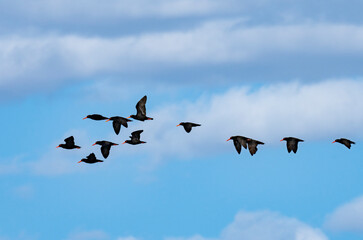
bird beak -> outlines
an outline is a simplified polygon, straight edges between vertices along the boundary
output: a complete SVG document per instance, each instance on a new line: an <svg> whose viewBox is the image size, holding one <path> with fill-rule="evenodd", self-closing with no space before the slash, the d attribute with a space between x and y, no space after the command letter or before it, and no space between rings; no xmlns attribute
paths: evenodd
<svg viewBox="0 0 363 240"><path fill-rule="evenodd" d="M230 138L225 141L227 141L231 140L231 138Z"/></svg>
<svg viewBox="0 0 363 240"><path fill-rule="evenodd" d="M337 142L335 141L331 142L333 143Z"/></svg>
<svg viewBox="0 0 363 240"><path fill-rule="evenodd" d="M82 161L82 160L78 162L79 163L83 162Z"/></svg>
<svg viewBox="0 0 363 240"><path fill-rule="evenodd" d="M55 147L58 148L59 148L59 146Z"/></svg>
<svg viewBox="0 0 363 240"><path fill-rule="evenodd" d="M128 117L126 118L128 119L132 117L130 116Z"/></svg>
<svg viewBox="0 0 363 240"><path fill-rule="evenodd" d="M179 124L177 125L175 126L177 127L181 125Z"/></svg>
<svg viewBox="0 0 363 240"><path fill-rule="evenodd" d="M106 122L110 121L110 119L107 119Z"/></svg>
<svg viewBox="0 0 363 240"><path fill-rule="evenodd" d="M89 117L84 117L83 120L88 118Z"/></svg>
<svg viewBox="0 0 363 240"><path fill-rule="evenodd" d="M96 145L96 144L95 142L92 146Z"/></svg>
<svg viewBox="0 0 363 240"><path fill-rule="evenodd" d="M126 141L122 143L123 144L127 143L126 142Z"/></svg>
<svg viewBox="0 0 363 240"><path fill-rule="evenodd" d="M285 139L281 139L280 142L284 140Z"/></svg>
<svg viewBox="0 0 363 240"><path fill-rule="evenodd" d="M114 145L120 145L118 144L111 144Z"/></svg>

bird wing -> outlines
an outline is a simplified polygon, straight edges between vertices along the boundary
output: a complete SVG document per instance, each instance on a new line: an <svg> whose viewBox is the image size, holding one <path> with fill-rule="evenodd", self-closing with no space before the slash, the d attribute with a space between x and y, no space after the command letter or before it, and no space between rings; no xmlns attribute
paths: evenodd
<svg viewBox="0 0 363 240"><path fill-rule="evenodd" d="M237 137L238 142L246 149L247 149L247 138L243 137L239 137L241 136Z"/></svg>
<svg viewBox="0 0 363 240"><path fill-rule="evenodd" d="M298 142L294 140L291 140L287 141L287 147L289 154L292 150L295 154L297 152L298 146Z"/></svg>
<svg viewBox="0 0 363 240"><path fill-rule="evenodd" d="M121 121L120 121L122 125L126 128L128 128L128 124L127 121L128 123L127 119L123 118L121 118Z"/></svg>
<svg viewBox="0 0 363 240"><path fill-rule="evenodd" d="M107 158L108 157L111 146L110 144L106 144L108 145L103 145L101 148L101 152L104 158Z"/></svg>
<svg viewBox="0 0 363 240"><path fill-rule="evenodd" d="M88 155L87 158L87 159L91 160L96 159L96 157L94 153L92 153Z"/></svg>
<svg viewBox="0 0 363 240"><path fill-rule="evenodd" d="M251 155L252 156L256 153L258 149L257 148L257 143L254 141L248 143L248 148Z"/></svg>
<svg viewBox="0 0 363 240"><path fill-rule="evenodd" d="M147 97L146 95L137 103L136 107L137 111L137 115L142 115L146 116L146 105Z"/></svg>
<svg viewBox="0 0 363 240"><path fill-rule="evenodd" d="M187 133L191 132L192 128L192 125L190 124L187 124L183 125L184 128Z"/></svg>
<svg viewBox="0 0 363 240"><path fill-rule="evenodd" d="M346 147L350 149L351 147L351 143L348 141L344 141L343 143Z"/></svg>
<svg viewBox="0 0 363 240"><path fill-rule="evenodd" d="M121 125L122 124L118 121L113 121L113 128L116 134L118 135L120 131Z"/></svg>
<svg viewBox="0 0 363 240"><path fill-rule="evenodd" d="M71 136L65 139L64 140L67 145L75 145L74 138L75 137Z"/></svg>
<svg viewBox="0 0 363 240"><path fill-rule="evenodd" d="M144 130L137 130L139 131L135 131L131 133L132 136L131 137L132 139L136 139L140 140L140 136L143 131Z"/></svg>
<svg viewBox="0 0 363 240"><path fill-rule="evenodd" d="M237 139L233 139L233 142L236 149L239 155L241 152L241 142Z"/></svg>

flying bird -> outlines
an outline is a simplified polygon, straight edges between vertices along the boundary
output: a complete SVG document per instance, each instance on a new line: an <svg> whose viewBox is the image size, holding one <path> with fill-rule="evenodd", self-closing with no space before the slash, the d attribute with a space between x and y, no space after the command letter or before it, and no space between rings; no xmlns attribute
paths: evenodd
<svg viewBox="0 0 363 240"><path fill-rule="evenodd" d="M95 144L101 145L101 152L104 158L106 159L108 157L110 149L111 149L111 146L118 145L118 144L107 141L97 141L97 142L92 145L92 146L97 145Z"/></svg>
<svg viewBox="0 0 363 240"><path fill-rule="evenodd" d="M129 119L117 116L113 117L112 117L107 120L106 121L106 122L111 121L113 121L113 128L116 134L118 135L120 131L121 127L121 125L125 127L126 128L128 128L128 122L132 121L133 120L129 120Z"/></svg>
<svg viewBox="0 0 363 240"><path fill-rule="evenodd" d="M74 138L75 137L71 136L69 137L65 139L64 138L65 144L61 144L56 147L56 148L60 147L66 149L79 149L82 147L75 145Z"/></svg>
<svg viewBox="0 0 363 240"><path fill-rule="evenodd" d="M82 119L86 119L88 118L94 120L99 120L97 121L101 120L105 120L109 118L103 116L99 114L90 114L92 115L88 115L84 118Z"/></svg>
<svg viewBox="0 0 363 240"><path fill-rule="evenodd" d="M248 147L251 155L252 156L256 153L258 149L257 150L257 145L259 144L263 145L264 143L250 138L248 139L247 140Z"/></svg>
<svg viewBox="0 0 363 240"><path fill-rule="evenodd" d="M234 145L239 155L241 152L241 146L243 146L246 150L247 148L247 139L249 139L243 136L233 136L228 139L227 140L227 141L232 140L233 140Z"/></svg>
<svg viewBox="0 0 363 240"><path fill-rule="evenodd" d="M191 132L192 128L193 127L202 126L199 124L188 122L181 122L181 123L177 125L177 127L179 126L183 126L186 132L189 133Z"/></svg>
<svg viewBox="0 0 363 240"><path fill-rule="evenodd" d="M80 160L78 163L84 162L90 164L96 163L99 162L103 162L103 160L100 160L96 159L96 157L94 153L89 154L86 158Z"/></svg>
<svg viewBox="0 0 363 240"><path fill-rule="evenodd" d="M127 143L130 144L135 145L143 143L147 143L143 141L140 141L140 136L143 131L144 130L137 130L139 131L135 131L131 133L130 140L125 140L127 141L123 142L123 144Z"/></svg>
<svg viewBox="0 0 363 240"><path fill-rule="evenodd" d="M296 153L298 149L298 144L299 142L303 142L305 141L297 138L291 137L286 137L280 140L281 141L286 141L286 144L288 153L290 153L292 150L296 155Z"/></svg>
<svg viewBox="0 0 363 240"><path fill-rule="evenodd" d="M136 120L142 121L149 120L153 120L153 118L147 117L146 114L146 106L147 96L145 95L136 105L137 114L135 115L131 115L127 118L132 118Z"/></svg>
<svg viewBox="0 0 363 240"><path fill-rule="evenodd" d="M341 139L336 139L336 140L331 143L333 143L337 142L342 144L344 145L349 149L351 148L351 144L355 144L356 143L350 140L345 138L339 138Z"/></svg>

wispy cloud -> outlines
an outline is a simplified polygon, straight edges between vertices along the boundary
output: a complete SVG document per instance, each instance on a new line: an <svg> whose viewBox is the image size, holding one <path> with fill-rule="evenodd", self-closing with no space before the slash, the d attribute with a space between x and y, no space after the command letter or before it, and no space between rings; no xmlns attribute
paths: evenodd
<svg viewBox="0 0 363 240"><path fill-rule="evenodd" d="M141 240L141 239L133 237L134 236L130 236L126 237L120 237L116 239L118 240Z"/></svg>
<svg viewBox="0 0 363 240"><path fill-rule="evenodd" d="M25 184L20 186L19 186L13 189L13 193L17 196L23 199L31 199L34 195L35 191L33 185L29 184Z"/></svg>
<svg viewBox="0 0 363 240"><path fill-rule="evenodd" d="M83 21L87 20L92 22L92 19L104 20L111 19L115 20L127 18L167 17L196 16L209 14L219 12L226 11L230 12L239 7L231 5L237 1L229 0L225 1L217 0L202 0L197 2L190 0L175 0L171 1L165 0L155 0L152 3L146 0L123 0L119 1L115 0L108 1L107 4L95 0L87 1L83 0L75 2L68 0L55 0L51 2L43 0L35 0L32 4L28 3L18 4L18 1L3 3L0 6L7 7L11 11L7 14L13 16L22 14L25 17L35 20L43 19L63 21L64 23L68 19L80 16L86 19L79 19Z"/></svg>
<svg viewBox="0 0 363 240"><path fill-rule="evenodd" d="M334 231L351 232L363 232L363 196L362 196L340 206L333 211L333 213L329 214L325 222L325 227L330 230Z"/></svg>
<svg viewBox="0 0 363 240"><path fill-rule="evenodd" d="M200 235L196 235L191 237L180 238L169 237L164 240L234 240L245 239L252 240L256 239L261 240L327 240L327 237L320 229L312 227L294 218L284 216L278 213L268 211L250 212L240 211L235 217L234 221L224 229L218 238L206 238Z"/></svg>
<svg viewBox="0 0 363 240"><path fill-rule="evenodd" d="M66 240L111 240L110 236L106 233L104 231L98 230L95 230L91 231L78 231L71 234L69 236Z"/></svg>

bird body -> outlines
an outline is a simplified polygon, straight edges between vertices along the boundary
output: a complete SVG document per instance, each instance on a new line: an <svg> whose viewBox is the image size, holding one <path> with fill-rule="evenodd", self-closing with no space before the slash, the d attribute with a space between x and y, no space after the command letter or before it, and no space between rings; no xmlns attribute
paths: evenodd
<svg viewBox="0 0 363 240"><path fill-rule="evenodd" d="M231 137L226 141L233 140L234 145L239 155L241 153L242 145L246 150L247 148L247 139L249 138L242 136L233 136Z"/></svg>
<svg viewBox="0 0 363 240"><path fill-rule="evenodd" d="M66 149L79 149L82 147L75 145L74 138L75 137L71 136L69 137L65 139L64 138L65 144L61 144L56 147L56 148L60 147Z"/></svg>
<svg viewBox="0 0 363 240"><path fill-rule="evenodd" d="M146 114L146 107L147 97L146 95L141 99L140 99L138 103L136 105L137 114L135 115L131 115L127 118L132 118L136 120L142 121L149 120L153 120L153 118L147 117Z"/></svg>
<svg viewBox="0 0 363 240"><path fill-rule="evenodd" d="M112 122L113 120L113 128L116 134L118 135L120 131L121 127L121 125L125 127L126 128L128 128L128 122L132 121L133 120L129 120L129 119L117 116L113 117L112 117L105 121L107 122L111 120Z"/></svg>
<svg viewBox="0 0 363 240"><path fill-rule="evenodd" d="M261 144L262 146L264 143L257 140L255 140L250 138L248 139L247 140L248 148L251 155L252 156L256 153L258 149L257 146L257 145Z"/></svg>
<svg viewBox="0 0 363 240"><path fill-rule="evenodd" d="M294 137L286 137L280 140L281 141L286 141L287 149L287 150L289 154L292 150L296 155L296 153L298 149L298 144L299 142L303 142L305 141Z"/></svg>
<svg viewBox="0 0 363 240"><path fill-rule="evenodd" d="M356 143L350 140L345 138L339 138L341 139L336 139L336 140L331 143L333 143L337 142L342 144L344 145L349 149L351 148L351 144L355 144Z"/></svg>
<svg viewBox="0 0 363 240"><path fill-rule="evenodd" d="M88 115L84 118L82 119L86 119L88 118L90 119L99 121L100 120L105 120L109 118L103 116L99 114L90 114L92 115Z"/></svg>
<svg viewBox="0 0 363 240"><path fill-rule="evenodd" d="M123 144L127 143L133 145L141 144L142 143L147 143L143 141L140 141L140 136L143 131L144 130L138 130L136 131L135 131L131 133L130 140L126 140Z"/></svg>
<svg viewBox="0 0 363 240"><path fill-rule="evenodd" d="M91 164L99 162L103 162L103 160L100 160L96 159L96 157L94 153L92 153L85 158L80 160L78 163L84 162L90 164Z"/></svg>
<svg viewBox="0 0 363 240"><path fill-rule="evenodd" d="M201 126L201 124L198 124L190 122L182 122L176 126L183 126L186 132L189 133L191 132L193 126L194 127Z"/></svg>
<svg viewBox="0 0 363 240"><path fill-rule="evenodd" d="M118 145L118 144L107 141L97 141L97 142L93 144L93 146L97 144L100 145L101 145L101 152L103 156L105 159L109 156L109 152L111 148L111 146Z"/></svg>

